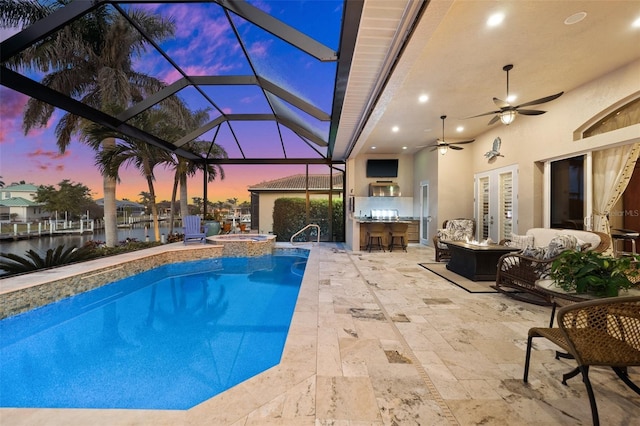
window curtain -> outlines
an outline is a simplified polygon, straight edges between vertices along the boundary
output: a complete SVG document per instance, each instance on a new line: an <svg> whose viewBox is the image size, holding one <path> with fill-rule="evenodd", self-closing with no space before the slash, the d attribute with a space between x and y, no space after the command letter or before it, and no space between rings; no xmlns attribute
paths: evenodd
<svg viewBox="0 0 640 426"><path fill-rule="evenodd" d="M640 143L636 143L594 152L593 157L593 230L611 235L608 215L625 190L633 173L640 151ZM611 245L607 252L613 251Z"/></svg>

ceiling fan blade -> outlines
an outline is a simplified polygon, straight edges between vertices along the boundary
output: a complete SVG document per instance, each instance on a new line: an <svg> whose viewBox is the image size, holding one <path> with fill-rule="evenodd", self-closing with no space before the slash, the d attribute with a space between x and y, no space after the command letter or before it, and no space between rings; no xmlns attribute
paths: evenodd
<svg viewBox="0 0 640 426"><path fill-rule="evenodd" d="M493 111L481 114L468 117L463 118L465 119L474 118L484 116L496 114L500 113L501 111L497 110L499 111Z"/></svg>
<svg viewBox="0 0 640 426"><path fill-rule="evenodd" d="M499 116L497 115L495 116L489 121L488 125L492 125L493 124L499 120Z"/></svg>
<svg viewBox="0 0 640 426"><path fill-rule="evenodd" d="M464 149L463 147L453 146L455 145L450 145L448 148L455 150L460 150Z"/></svg>
<svg viewBox="0 0 640 426"><path fill-rule="evenodd" d="M540 115L546 113L546 111L534 110L517 110L518 113L524 115Z"/></svg>
<svg viewBox="0 0 640 426"><path fill-rule="evenodd" d="M450 142L450 144L466 144L471 143L475 141L475 139L471 140L469 140L457 142Z"/></svg>
<svg viewBox="0 0 640 426"><path fill-rule="evenodd" d="M500 99L494 97L493 100L496 106L497 106L502 109L513 107L509 103Z"/></svg>
<svg viewBox="0 0 640 426"><path fill-rule="evenodd" d="M529 106L536 105L548 102L553 100L556 99L561 96L564 92L559 92L559 93L545 97L518 105L516 108L524 107Z"/></svg>

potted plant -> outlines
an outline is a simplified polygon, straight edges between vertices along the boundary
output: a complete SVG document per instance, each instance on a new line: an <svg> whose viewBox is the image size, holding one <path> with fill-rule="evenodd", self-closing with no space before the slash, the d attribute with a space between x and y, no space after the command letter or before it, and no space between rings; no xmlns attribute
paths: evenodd
<svg viewBox="0 0 640 426"><path fill-rule="evenodd" d="M628 289L635 284L628 278L639 275L638 263L640 259L640 255L619 257L612 257L592 251L585 251L568 250L561 253L551 264L551 277L560 288L567 292L572 292L580 294L588 293L596 296L613 297L618 295L620 289Z"/></svg>
<svg viewBox="0 0 640 426"><path fill-rule="evenodd" d="M207 236L219 235L221 228L221 224L218 218L217 218L213 215L209 213L207 213L204 218L204 224L207 225Z"/></svg>

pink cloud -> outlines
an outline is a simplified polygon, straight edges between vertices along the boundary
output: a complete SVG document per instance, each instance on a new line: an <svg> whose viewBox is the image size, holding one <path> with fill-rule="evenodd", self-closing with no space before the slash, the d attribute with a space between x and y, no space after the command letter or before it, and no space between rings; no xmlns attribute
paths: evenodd
<svg viewBox="0 0 640 426"><path fill-rule="evenodd" d="M45 151L39 148L34 151L26 154L27 156L32 158L43 157L56 160L71 156L71 150L68 150L63 153L56 151Z"/></svg>
<svg viewBox="0 0 640 426"><path fill-rule="evenodd" d="M12 119L21 118L23 111L28 99L27 96L15 91L0 87L0 114L3 122L7 119Z"/></svg>
<svg viewBox="0 0 640 426"><path fill-rule="evenodd" d="M17 137L14 134L22 134L22 113L28 97L17 92L0 87L0 115L1 119L0 134L0 143L6 143L11 141Z"/></svg>
<svg viewBox="0 0 640 426"><path fill-rule="evenodd" d="M269 49L269 46L272 44L271 41L260 41L254 43L249 47L249 51L250 55L254 55L257 57L266 57Z"/></svg>

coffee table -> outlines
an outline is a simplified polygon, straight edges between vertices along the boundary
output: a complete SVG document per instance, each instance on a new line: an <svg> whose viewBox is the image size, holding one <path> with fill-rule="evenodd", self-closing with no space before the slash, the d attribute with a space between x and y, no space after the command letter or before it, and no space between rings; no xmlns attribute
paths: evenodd
<svg viewBox="0 0 640 426"><path fill-rule="evenodd" d="M451 256L446 268L473 281L495 281L496 277L498 260L504 254L521 250L517 248L500 245L482 245L472 244L460 241L448 241L446 243L449 248Z"/></svg>

